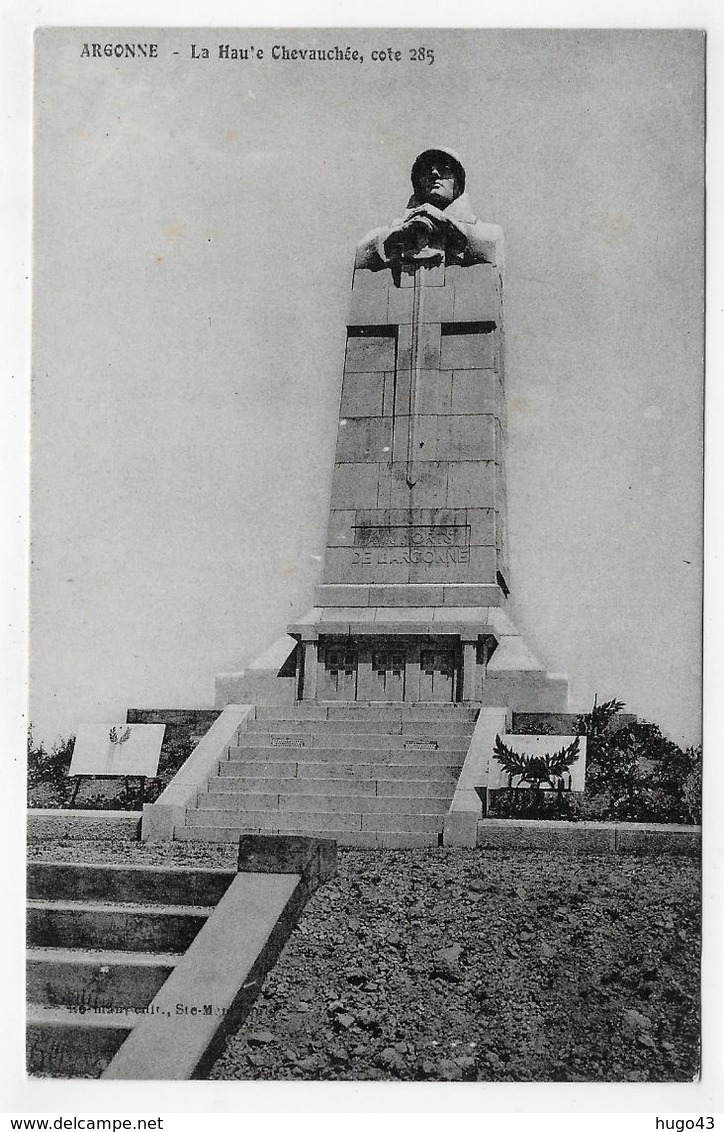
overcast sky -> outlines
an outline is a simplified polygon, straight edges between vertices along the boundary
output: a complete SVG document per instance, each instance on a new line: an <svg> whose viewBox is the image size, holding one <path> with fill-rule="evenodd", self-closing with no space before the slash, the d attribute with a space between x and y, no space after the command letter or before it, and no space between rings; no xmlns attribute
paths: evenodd
<svg viewBox="0 0 724 1132"><path fill-rule="evenodd" d="M569 673L573 711L614 695L680 741L698 741L700 723L701 445L703 306L703 36L692 32L234 32L94 33L45 31L36 39L36 98L32 649L31 718L50 737L87 721L113 720L129 706L206 706L212 703L214 673L242 668L308 609L321 569L343 360L345 311L355 242L366 230L400 213L409 193L410 162L425 145L446 144L462 153L473 208L505 229L509 530L514 616L550 670ZM82 43L117 39L159 43L156 60L86 59ZM351 46L365 62L273 61L271 47ZM218 43L264 49L264 60L218 60ZM371 51L391 46L403 52L400 62L372 62ZM409 61L409 47L432 48L435 63ZM209 48L211 59L190 59L190 43Z"/></svg>

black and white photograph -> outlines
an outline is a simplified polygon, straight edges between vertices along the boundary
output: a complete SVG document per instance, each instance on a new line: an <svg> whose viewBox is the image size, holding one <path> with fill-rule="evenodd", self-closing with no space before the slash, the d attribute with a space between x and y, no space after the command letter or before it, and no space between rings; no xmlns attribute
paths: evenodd
<svg viewBox="0 0 724 1132"><path fill-rule="evenodd" d="M702 1045L702 680L706 32L691 28L534 28L38 26L34 34L27 835L26 1082L127 1082L275 1083L450 1084L478 1091L482 1085L671 1085L678 1114L695 1110L707 1054Z"/></svg>

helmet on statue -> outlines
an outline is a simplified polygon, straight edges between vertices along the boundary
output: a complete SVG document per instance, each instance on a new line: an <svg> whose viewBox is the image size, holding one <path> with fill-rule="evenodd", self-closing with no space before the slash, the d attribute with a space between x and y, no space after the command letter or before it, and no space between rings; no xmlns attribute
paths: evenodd
<svg viewBox="0 0 724 1132"><path fill-rule="evenodd" d="M465 190L466 177L465 170L457 153L445 147L434 147L422 151L416 158L411 169L411 179L416 199L423 201L438 196L443 200L449 195L448 203L460 196ZM446 190L442 183L443 179L454 179L453 187Z"/></svg>

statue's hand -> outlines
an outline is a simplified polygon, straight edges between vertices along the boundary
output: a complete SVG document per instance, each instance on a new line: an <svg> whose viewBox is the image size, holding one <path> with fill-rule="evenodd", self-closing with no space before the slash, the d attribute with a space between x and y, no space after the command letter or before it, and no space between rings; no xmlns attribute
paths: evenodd
<svg viewBox="0 0 724 1132"><path fill-rule="evenodd" d="M404 242L404 224L399 224L391 229L384 239L383 244L385 251L389 255L399 249Z"/></svg>
<svg viewBox="0 0 724 1132"><path fill-rule="evenodd" d="M416 207L410 214L408 220L417 217L425 217L436 226L442 224L448 224L449 222L445 216L444 212L428 202Z"/></svg>
<svg viewBox="0 0 724 1132"><path fill-rule="evenodd" d="M407 218L402 227L403 233L419 238L423 237L427 238L435 232L436 225L433 219L425 215L414 214Z"/></svg>
<svg viewBox="0 0 724 1132"><path fill-rule="evenodd" d="M436 227L431 218L415 213L405 219L403 223L392 229L384 241L384 249L389 258L403 251L410 252L418 251L427 244Z"/></svg>
<svg viewBox="0 0 724 1132"><path fill-rule="evenodd" d="M414 210L407 219L407 223L416 222L428 226L429 230L428 241L434 234L445 239L451 248L464 248L467 239L456 221L446 215L444 211L429 203L425 203Z"/></svg>

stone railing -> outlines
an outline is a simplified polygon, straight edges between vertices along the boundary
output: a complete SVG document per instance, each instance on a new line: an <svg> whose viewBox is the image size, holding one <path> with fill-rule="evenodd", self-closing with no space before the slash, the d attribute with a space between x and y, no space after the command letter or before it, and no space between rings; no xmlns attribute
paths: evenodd
<svg viewBox="0 0 724 1132"><path fill-rule="evenodd" d="M255 706L248 704L232 704L225 707L219 716L172 780L154 803L144 805L141 829L141 840L169 840L173 838L175 827L183 822L186 809L197 804L199 793L215 770L219 760L225 757L241 731L245 729L247 720L255 718Z"/></svg>

